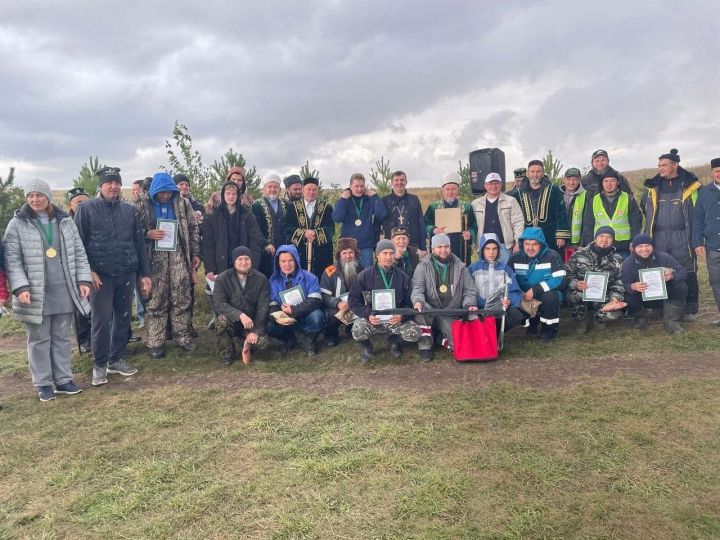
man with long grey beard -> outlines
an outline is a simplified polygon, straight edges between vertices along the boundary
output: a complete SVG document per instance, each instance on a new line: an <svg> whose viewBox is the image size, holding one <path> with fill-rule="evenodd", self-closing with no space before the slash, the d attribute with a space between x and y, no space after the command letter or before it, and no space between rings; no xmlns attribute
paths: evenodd
<svg viewBox="0 0 720 540"><path fill-rule="evenodd" d="M339 329L341 324L346 324L348 333L352 326L353 315L349 308L348 299L348 293L359 272L363 269L359 262L360 256L356 240L352 238L340 238L337 243L335 254L335 264L327 267L321 276L320 285L324 305L326 313L326 325L324 331L324 342L329 347L335 347L339 341Z"/></svg>

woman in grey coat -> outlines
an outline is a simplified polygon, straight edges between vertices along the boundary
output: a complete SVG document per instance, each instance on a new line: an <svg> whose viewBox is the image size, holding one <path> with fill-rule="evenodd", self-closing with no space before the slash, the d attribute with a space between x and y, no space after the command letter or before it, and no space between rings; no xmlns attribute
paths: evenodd
<svg viewBox="0 0 720 540"><path fill-rule="evenodd" d="M68 214L50 203L52 193L48 184L41 180L33 180L25 186L26 204L16 212L6 229L4 241L6 273L13 296L14 318L25 323L28 336L27 341L29 367L41 401L50 401L57 394L78 394L81 390L73 381L71 366L71 324L75 306L84 315L90 314L88 299L91 282L91 274L84 247L74 223Z"/></svg>

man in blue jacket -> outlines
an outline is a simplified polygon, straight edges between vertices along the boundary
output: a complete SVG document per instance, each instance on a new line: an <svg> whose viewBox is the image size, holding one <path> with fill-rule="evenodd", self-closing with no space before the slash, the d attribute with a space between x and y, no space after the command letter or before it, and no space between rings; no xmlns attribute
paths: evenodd
<svg viewBox="0 0 720 540"><path fill-rule="evenodd" d="M519 239L521 246L521 251L512 255L507 265L513 270L523 294L524 307L533 300L537 300L541 302L536 314L529 319L527 333L532 334L537 333L538 321L540 325L540 336L543 341L550 341L555 338L559 327L559 314L563 296L562 289L564 285L566 273L562 260L557 252L548 247L542 229L535 227L530 227L525 229Z"/></svg>
<svg viewBox="0 0 720 540"><path fill-rule="evenodd" d="M342 191L332 215L334 221L341 224L340 238L355 238L360 252L360 265L366 268L372 266L373 260L373 251L378 239L378 232L381 224L387 214L387 209L373 189L366 189L364 175L355 172L350 178L350 187Z"/></svg>
<svg viewBox="0 0 720 540"><path fill-rule="evenodd" d="M308 356L312 358L316 353L315 339L325 325L325 315L322 309L322 297L318 279L315 275L301 268L299 255L294 245L283 245L278 248L275 256L274 271L270 278L270 316L267 325L267 335L282 341L284 352L295 347L297 341L295 333L300 333Z"/></svg>
<svg viewBox="0 0 720 540"><path fill-rule="evenodd" d="M719 311L720 309L720 158L711 159L711 173L714 180L699 190L693 218L692 237L692 245L697 256L706 258L709 280ZM713 320L711 324L720 326L720 318Z"/></svg>

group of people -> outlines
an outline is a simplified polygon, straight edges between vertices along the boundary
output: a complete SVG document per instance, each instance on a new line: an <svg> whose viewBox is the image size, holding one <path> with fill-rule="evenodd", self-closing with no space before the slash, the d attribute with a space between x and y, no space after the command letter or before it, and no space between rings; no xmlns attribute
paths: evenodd
<svg viewBox="0 0 720 540"><path fill-rule="evenodd" d="M423 210L419 198L407 191L407 174L396 170L391 179L392 193L382 197L367 187L363 174L353 174L334 206L319 197L318 179L268 174L262 181L262 197L253 201L246 192L245 170L232 166L221 189L204 205L191 196L191 178L161 172L133 184L133 203L122 201L120 169L106 166L98 172L98 193L92 197L77 187L66 194L70 213L53 204L49 184L37 179L25 185L26 203L8 224L3 243L5 269L13 298L13 314L27 326L29 371L42 401L82 391L73 381L71 366L71 329L74 325L79 345L93 355L92 385L107 384L109 374L132 375L138 371L127 360L133 298L147 330L147 348L152 359L165 357L165 341L172 338L182 351L196 351L192 318L199 267L203 265L221 363L249 362L255 352L273 343L286 352L300 344L308 356L315 356L320 333L326 347L335 347L345 333L358 343L360 361L367 364L374 354L371 336L387 335L392 357L402 356L405 342L417 343L421 359L431 362L435 345L453 350L452 322L460 316L475 318L486 310L504 313L503 331L522 325L546 342L556 338L564 302L581 333L629 313L636 329L647 326L647 308L661 308L666 332L683 332L678 322L692 319L698 311L697 256L706 257L711 287L720 308L720 158L711 160L713 181L705 186L681 166L675 149L659 157L657 176L645 182L646 189L638 205L627 180L610 166L607 151L595 150L586 176L577 167L566 170L562 187L550 182L539 159L515 171L516 186L504 194L501 175L492 172L484 178L484 193L471 202L459 200L461 178L456 172L442 177L442 198ZM450 208L460 216L459 226L452 226L439 215ZM649 280L653 270L659 270L661 296Z"/></svg>

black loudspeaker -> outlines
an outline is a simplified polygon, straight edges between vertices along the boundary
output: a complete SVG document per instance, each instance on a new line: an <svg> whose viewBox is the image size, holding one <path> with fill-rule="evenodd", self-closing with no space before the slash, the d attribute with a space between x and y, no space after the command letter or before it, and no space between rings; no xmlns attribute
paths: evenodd
<svg viewBox="0 0 720 540"><path fill-rule="evenodd" d="M505 156L503 151L498 148L486 148L473 151L469 155L470 179L471 187L474 194L484 193L484 181L487 175L492 172L498 173L502 179L502 191L505 191L506 178L505 171Z"/></svg>

